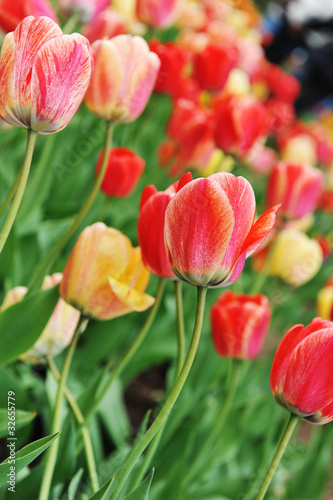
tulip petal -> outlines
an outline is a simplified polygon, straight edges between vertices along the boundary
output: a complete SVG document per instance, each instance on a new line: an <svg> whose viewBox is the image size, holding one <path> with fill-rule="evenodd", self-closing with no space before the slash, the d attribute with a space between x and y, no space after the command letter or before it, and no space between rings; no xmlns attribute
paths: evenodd
<svg viewBox="0 0 333 500"><path fill-rule="evenodd" d="M281 205L276 205L265 212L256 222L252 228L245 241L243 245L242 251L246 251L246 257L250 256L250 255L256 251L265 240L275 223L276 219L276 214L280 206Z"/></svg>
<svg viewBox="0 0 333 500"><path fill-rule="evenodd" d="M73 35L64 35L50 40L43 45L37 54L33 64L31 82L32 99L31 114L31 128L39 132L51 133L63 129L71 119L77 110L83 99L89 83L91 68L89 47L86 39L77 33Z"/></svg>
<svg viewBox="0 0 333 500"><path fill-rule="evenodd" d="M137 311L140 312L144 311L153 305L156 299L147 294L138 291L128 286L124 283L119 281L114 278L109 277L108 280L112 290L115 294L119 300L119 302L116 306L114 313L111 317L115 317L116 312L118 316L124 314L127 312Z"/></svg>
<svg viewBox="0 0 333 500"><path fill-rule="evenodd" d="M226 194L218 182L212 179L205 179L199 178L185 185L171 200L166 211L166 217L165 236L169 261L175 274L186 281L199 286L205 286L212 280L221 282L225 275L225 270L221 269L221 262L228 246L234 226L234 216L231 204Z"/></svg>

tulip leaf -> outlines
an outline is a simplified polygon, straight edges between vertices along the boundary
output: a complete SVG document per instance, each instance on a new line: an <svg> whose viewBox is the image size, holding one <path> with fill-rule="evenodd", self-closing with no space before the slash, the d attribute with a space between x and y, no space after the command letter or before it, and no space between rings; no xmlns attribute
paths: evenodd
<svg viewBox="0 0 333 500"><path fill-rule="evenodd" d="M148 500L148 496L150 488L153 478L155 470L154 468L153 468L150 473L138 487L133 491L127 495L125 496L123 500Z"/></svg>
<svg viewBox="0 0 333 500"><path fill-rule="evenodd" d="M82 467L81 469L79 469L70 482L68 489L68 500L75 500L78 488L84 471Z"/></svg>
<svg viewBox="0 0 333 500"><path fill-rule="evenodd" d="M113 477L105 483L98 491L91 496L88 500L108 500L110 494L113 486L114 477Z"/></svg>
<svg viewBox="0 0 333 500"><path fill-rule="evenodd" d="M28 465L52 444L53 441L60 435L60 431L56 433L40 439L26 446L20 450L15 454L15 462L10 456L0 464L0 487L4 485L7 481L10 476L6 476L13 470L11 467L15 467L15 475L21 470ZM15 443L15 441L12 441L9 443ZM8 448L9 454L10 452L10 448Z"/></svg>
<svg viewBox="0 0 333 500"><path fill-rule="evenodd" d="M53 288L41 291L35 292L20 302L12 306L0 313L0 365L7 364L17 359L19 355L27 351L37 340L43 331L56 305L59 298L58 287Z"/></svg>
<svg viewBox="0 0 333 500"><path fill-rule="evenodd" d="M30 423L36 416L36 412L31 412L19 410L15 410L15 429L16 431L20 428ZM0 409L0 438L8 436L8 409L6 408L4 409Z"/></svg>

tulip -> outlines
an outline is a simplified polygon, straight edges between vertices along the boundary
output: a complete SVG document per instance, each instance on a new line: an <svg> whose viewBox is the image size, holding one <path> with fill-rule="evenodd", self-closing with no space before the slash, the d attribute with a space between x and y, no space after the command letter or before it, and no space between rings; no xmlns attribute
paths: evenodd
<svg viewBox="0 0 333 500"><path fill-rule="evenodd" d="M19 127L29 129L42 134L49 134L63 129L68 124L80 105L88 86L91 70L89 42L79 34L63 35L59 26L53 21L46 17L35 18L30 16L23 20L13 32L6 35L2 48L0 58L1 73L0 78L0 116L8 123Z"/></svg>
<svg viewBox="0 0 333 500"><path fill-rule="evenodd" d="M155 86L155 91L163 93L168 93L172 94L176 93L184 77L185 68L188 61L189 57L185 49L173 42L161 43L158 39L153 39L149 44L151 51L157 54L161 62L161 64Z"/></svg>
<svg viewBox="0 0 333 500"><path fill-rule="evenodd" d="M79 17L80 22L84 23L88 23L95 20L99 13L106 9L110 3L110 0L58 0L62 13L67 17L75 16Z"/></svg>
<svg viewBox="0 0 333 500"><path fill-rule="evenodd" d="M143 111L154 87L160 65L159 57L150 51L148 46L144 39L138 36L120 35L108 40L98 40L92 44L94 63L94 67L89 87L86 96L86 104L89 110L99 118L109 121L114 121L126 123L135 120Z"/></svg>
<svg viewBox="0 0 333 500"><path fill-rule="evenodd" d="M143 262L147 269L157 276L172 279L176 278L170 266L166 252L164 240L165 214L168 204L175 194L178 183L174 183L165 191L160 192L152 185L146 186L142 193L137 228L138 240L142 253Z"/></svg>
<svg viewBox="0 0 333 500"><path fill-rule="evenodd" d="M267 185L267 205L270 206L277 203L281 203L280 214L290 218L298 219L314 212L321 196L324 184L324 175L320 170L307 164L297 164L286 162L279 162L273 166Z"/></svg>
<svg viewBox="0 0 333 500"><path fill-rule="evenodd" d="M293 327L287 332L280 343L273 360L270 378L270 385L274 397L279 404L289 411L302 419L314 424L322 425L333 420L333 369L333 322L324 320L320 318L316 318L306 327L300 324Z"/></svg>
<svg viewBox="0 0 333 500"><path fill-rule="evenodd" d="M285 102L289 103L293 103L300 93L301 87L299 82L294 76L289 73L285 72L282 68L276 65L272 64L268 66L266 75L267 83L270 89L275 96Z"/></svg>
<svg viewBox="0 0 333 500"><path fill-rule="evenodd" d="M281 149L281 156L282 160L288 162L299 163L316 164L317 162L316 144L313 138L306 134L300 134L289 138L285 144Z"/></svg>
<svg viewBox="0 0 333 500"><path fill-rule="evenodd" d="M194 67L194 76L198 82L201 88L209 90L221 90L225 85L231 71L236 65L238 57L238 52L235 46L226 46L216 43L211 43L206 46L204 50L195 54L193 63Z"/></svg>
<svg viewBox="0 0 333 500"><path fill-rule="evenodd" d="M82 34L92 43L97 40L104 39L109 39L113 37L127 32L126 21L123 15L112 8L109 8L102 11L91 23L84 27Z"/></svg>
<svg viewBox="0 0 333 500"><path fill-rule="evenodd" d="M271 312L268 298L261 294L250 296L235 293L231 291L226 291L220 296L218 300L213 306L211 310L211 326L214 344L217 352L221 357L229 357L241 359L252 359L258 355L267 334L271 318Z"/></svg>
<svg viewBox="0 0 333 500"><path fill-rule="evenodd" d="M235 153L242 155L250 151L257 140L267 132L267 118L266 111L262 103L261 103L251 96L246 96L241 98L231 95L226 95L217 101L215 105L216 111L216 115L215 138L217 146L226 152Z"/></svg>
<svg viewBox="0 0 333 500"><path fill-rule="evenodd" d="M133 151L124 147L111 149L109 156L106 173L101 184L101 189L107 196L114 197L127 197L133 192L145 168L145 161ZM102 150L97 163L96 170L96 178L102 166L104 156L104 150Z"/></svg>
<svg viewBox="0 0 333 500"><path fill-rule="evenodd" d="M330 278L325 285L319 292L317 296L317 313L322 319L327 320L333 321L333 278Z"/></svg>
<svg viewBox="0 0 333 500"><path fill-rule="evenodd" d="M51 3L47 0L0 0L0 29L7 33L15 30L18 24L27 16L32 15L36 17L45 16L51 18L54 22L58 23L58 19Z"/></svg>
<svg viewBox="0 0 333 500"><path fill-rule="evenodd" d="M141 22L157 28L165 28L172 25L180 14L180 7L183 2L182 0L136 0L136 13L137 17Z"/></svg>
<svg viewBox="0 0 333 500"><path fill-rule="evenodd" d="M141 258L140 247L133 248L129 239L118 230L106 227L104 223L96 223L85 228L79 237L66 264L63 275L63 279L60 285L60 295L67 302L81 311L84 316L105 320L110 319L135 311L143 311L149 308L156 300L152 297L143 293L148 284L149 272L144 268Z"/></svg>
<svg viewBox="0 0 333 500"><path fill-rule="evenodd" d="M61 299L59 299L55 308L48 322L41 335L32 347L20 356L20 360L36 364L46 363L48 357L54 357L64 350L70 343L78 323L80 317L80 313ZM5 297L2 305L0 311L2 311L19 302L23 299L27 292L27 288L18 286L8 292ZM59 284L62 278L62 273L57 273L53 275L45 277L42 287L43 290L50 288Z"/></svg>
<svg viewBox="0 0 333 500"><path fill-rule="evenodd" d="M165 228L165 238L167 249L167 253L172 270L180 279L197 286L212 287L223 287L233 283L239 278L245 263L245 259L255 251L264 241L275 223L278 205L265 212L255 223L256 206L254 192L249 182L242 177L236 177L229 173L216 173L205 179L201 178L189 182L188 176L183 176L177 187L178 191L169 204L166 211Z"/></svg>
<svg viewBox="0 0 333 500"><path fill-rule="evenodd" d="M303 285L315 276L321 267L323 262L323 253L320 245L315 239L311 239L305 234L292 228L288 228L281 231L272 245L268 259L270 260L268 272L269 276L276 276L282 279L292 286L297 287Z"/></svg>

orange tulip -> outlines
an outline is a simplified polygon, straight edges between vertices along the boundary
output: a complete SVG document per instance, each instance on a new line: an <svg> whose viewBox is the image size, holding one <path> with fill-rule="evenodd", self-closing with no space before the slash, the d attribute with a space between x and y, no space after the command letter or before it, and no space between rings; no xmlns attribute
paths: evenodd
<svg viewBox="0 0 333 500"><path fill-rule="evenodd" d="M135 311L144 311L154 304L155 298L143 293L148 284L150 274L143 265L141 258L141 252L139 247L133 248L129 239L119 231L99 222L85 228L79 237L75 245L64 270L63 279L60 285L60 294L63 299L78 309L86 316L104 320L111 319Z"/></svg>

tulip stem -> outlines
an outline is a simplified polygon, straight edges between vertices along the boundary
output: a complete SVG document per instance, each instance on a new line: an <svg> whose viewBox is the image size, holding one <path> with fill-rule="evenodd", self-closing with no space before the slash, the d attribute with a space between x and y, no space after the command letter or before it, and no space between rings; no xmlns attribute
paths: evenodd
<svg viewBox="0 0 333 500"><path fill-rule="evenodd" d="M177 340L178 345L177 354L177 359L175 379L177 379L181 371L184 362L185 352L185 339L184 320L183 313L182 290L182 285L181 281L177 280L174 283L174 287L176 300L177 312L177 327L178 325L177 333L178 331Z"/></svg>
<svg viewBox="0 0 333 500"><path fill-rule="evenodd" d="M177 359L174 383L177 379L183 366L185 354L185 337L183 313L182 292L182 286L181 281L176 280L174 283L177 311L177 341L178 345L177 354ZM163 434L167 421L167 419L153 439L146 453L142 464L133 482L132 490L141 482L153 459Z"/></svg>
<svg viewBox="0 0 333 500"><path fill-rule="evenodd" d="M231 378L226 398L216 421L211 431L208 435L204 445L197 455L198 459L191 467L191 471L187 479L189 482L199 474L198 468L200 468L202 463L208 463L208 454L214 451L217 441L230 410L237 386L240 368L242 361L238 359L231 359Z"/></svg>
<svg viewBox="0 0 333 500"><path fill-rule="evenodd" d="M185 383L191 369L197 350L201 334L204 312L205 300L207 289L206 287L197 287L197 308L194 329L190 346L185 362L179 376L176 381L156 419L148 430L132 450L129 456L116 476L114 483L114 488L111 494L110 500L116 500L123 487L126 480L132 469L141 455L158 431L163 426L171 411Z"/></svg>
<svg viewBox="0 0 333 500"><path fill-rule="evenodd" d="M98 393L94 404L88 413L87 418L93 413L108 391L115 379L119 377L119 376L135 354L145 338L155 318L160 305L163 294L165 282L165 278L160 278L155 302L143 326L131 345L125 355L111 373L110 377ZM110 368L107 365L107 372Z"/></svg>
<svg viewBox="0 0 333 500"><path fill-rule="evenodd" d="M1 204L0 207L0 218L2 217L6 210L9 204L13 198L18 186L22 173L24 166L23 164L14 181L5 198Z"/></svg>
<svg viewBox="0 0 333 500"><path fill-rule="evenodd" d="M85 452L89 475L93 493L99 490L99 485L97 471L94 456L93 448L90 436L90 434L83 415L74 397L67 387L68 386L64 386L63 392L81 430ZM55 380L59 382L60 378L60 374L52 358L48 358L48 363L52 374Z"/></svg>
<svg viewBox="0 0 333 500"><path fill-rule="evenodd" d="M287 425L276 452L260 488L256 497L255 496L255 500L262 500L264 497L272 479L286 448L295 428L298 422L298 418L295 414L291 414Z"/></svg>
<svg viewBox="0 0 333 500"><path fill-rule="evenodd" d="M38 288L43 278L47 273L49 269L53 264L59 253L80 225L93 203L98 193L106 171L107 167L110 148L111 147L113 128L113 122L106 122L106 131L103 162L99 173L97 177L93 188L88 198L83 206L76 216L73 222L69 228L65 233L49 250L36 268L35 272L28 286L29 294L33 291Z"/></svg>
<svg viewBox="0 0 333 500"><path fill-rule="evenodd" d="M24 192L27 182L31 165L33 153L37 138L38 134L36 131L28 130L27 142L26 147L25 155L22 167L20 172L19 179L15 195L10 209L4 225L1 231L0 236L0 254L5 244L11 229L14 223Z"/></svg>
<svg viewBox="0 0 333 500"><path fill-rule="evenodd" d="M57 391L53 416L52 435L60 430L61 422L61 417L63 402L63 396L71 362L79 336L82 323L87 320L85 317L81 316L70 344L62 367L60 378ZM55 466L59 447L59 440L56 440L50 447L47 454L46 463L43 476L39 498L39 500L48 500Z"/></svg>

